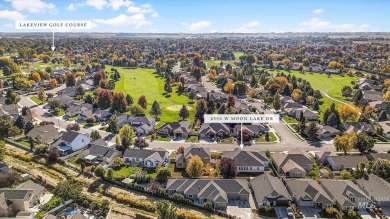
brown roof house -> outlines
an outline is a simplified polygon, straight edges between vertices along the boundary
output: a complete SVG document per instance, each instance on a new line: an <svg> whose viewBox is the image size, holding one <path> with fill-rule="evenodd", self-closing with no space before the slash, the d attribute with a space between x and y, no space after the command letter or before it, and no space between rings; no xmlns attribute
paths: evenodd
<svg viewBox="0 0 390 219"><path fill-rule="evenodd" d="M176 162L176 168L182 168L180 169L186 168L186 162L190 160L193 156L199 156L202 160L204 165L206 165L208 163L215 163L215 161L213 160L211 160L210 149L208 148L204 148L193 144L193 145L184 149L184 154L177 154L175 162Z"/></svg>
<svg viewBox="0 0 390 219"><path fill-rule="evenodd" d="M224 151L223 153L223 157L227 157L233 159L235 163L237 169L237 173L247 172L260 173L264 172L268 168L269 164L268 159L264 152L250 151L243 151L239 148L237 148L233 151Z"/></svg>
<svg viewBox="0 0 390 219"><path fill-rule="evenodd" d="M275 166L276 170L280 172L280 173L284 173L287 177L304 177L308 171L312 170L313 168L313 162L308 153L298 148L296 148L286 153L288 154L282 153L277 153L273 154L272 159L273 157L273 163Z"/></svg>
<svg viewBox="0 0 390 219"><path fill-rule="evenodd" d="M168 179L166 188L170 196L172 196L176 193L182 194L187 198L193 200L195 204L201 205L205 202L208 201L214 204L216 208L225 208L227 204L236 201L249 202L249 198L250 192L247 180L243 179Z"/></svg>
<svg viewBox="0 0 390 219"><path fill-rule="evenodd" d="M253 191L255 202L258 208L263 208L267 206L289 206L292 200L290 195L285 186L281 180L266 173L251 179L250 182Z"/></svg>
<svg viewBox="0 0 390 219"><path fill-rule="evenodd" d="M325 164L327 161L326 156L337 156L334 152L330 151L321 151L313 153L315 154L315 159L319 162L323 164Z"/></svg>

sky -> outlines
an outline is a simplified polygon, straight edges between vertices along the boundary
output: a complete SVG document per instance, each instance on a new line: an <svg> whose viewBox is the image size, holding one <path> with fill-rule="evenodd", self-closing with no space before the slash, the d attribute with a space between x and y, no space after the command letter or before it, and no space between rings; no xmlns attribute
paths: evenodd
<svg viewBox="0 0 390 219"><path fill-rule="evenodd" d="M187 0L46 0L0 0L0 32L19 32L15 28L15 20L88 20L92 21L92 28L87 32L109 32L142 33L154 32L163 33L223 33L227 32L248 33L291 32L390 32L390 0L265 0L199 0L195 1Z"/></svg>

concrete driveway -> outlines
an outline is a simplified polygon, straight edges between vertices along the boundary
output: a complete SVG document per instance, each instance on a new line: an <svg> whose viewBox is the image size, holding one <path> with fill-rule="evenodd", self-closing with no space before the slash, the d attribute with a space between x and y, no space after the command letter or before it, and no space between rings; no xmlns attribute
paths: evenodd
<svg viewBox="0 0 390 219"><path fill-rule="evenodd" d="M274 207L277 217L278 218L288 218L287 212L286 211L286 207Z"/></svg>
<svg viewBox="0 0 390 219"><path fill-rule="evenodd" d="M227 214L235 216L238 218L245 219L253 219L254 217L253 213L252 212L251 208L244 208L236 206L227 206Z"/></svg>
<svg viewBox="0 0 390 219"><path fill-rule="evenodd" d="M387 217L388 218L390 219L390 207L382 207L382 210L383 212Z"/></svg>
<svg viewBox="0 0 390 219"><path fill-rule="evenodd" d="M320 218L320 214L318 213L322 210L321 209L317 209L310 207L299 207L299 209L303 214L305 218L307 217Z"/></svg>
<svg viewBox="0 0 390 219"><path fill-rule="evenodd" d="M359 213L362 217L364 219L369 219L378 218L376 217L372 217L367 210L363 209L359 209Z"/></svg>

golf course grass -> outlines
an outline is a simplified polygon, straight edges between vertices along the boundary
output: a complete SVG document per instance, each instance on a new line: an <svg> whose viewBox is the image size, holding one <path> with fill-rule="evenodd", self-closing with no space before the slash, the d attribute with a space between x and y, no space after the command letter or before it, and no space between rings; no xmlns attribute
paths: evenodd
<svg viewBox="0 0 390 219"><path fill-rule="evenodd" d="M164 95L164 79L155 74L155 69L146 69L142 68L132 69L125 69L121 67L115 67L120 73L121 77L119 81L115 83L115 88L114 92L122 92L126 95L129 94L133 97L135 104L142 94L146 97L148 106L144 113L148 116L150 116L149 112L154 101L156 100L160 105L162 113L160 116L161 125L164 122L172 122L180 120L179 111L184 103L190 111L190 116L187 120L192 122L194 118L195 104L189 104L190 101L186 95L179 95L175 92L177 87L172 87L173 91L170 96ZM106 66L106 71L110 71L113 66Z"/></svg>

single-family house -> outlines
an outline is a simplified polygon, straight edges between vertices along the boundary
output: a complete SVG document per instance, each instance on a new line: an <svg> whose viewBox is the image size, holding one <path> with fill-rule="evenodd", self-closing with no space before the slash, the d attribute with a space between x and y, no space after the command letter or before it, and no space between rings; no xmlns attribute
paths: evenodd
<svg viewBox="0 0 390 219"><path fill-rule="evenodd" d="M293 199L299 207L309 207L320 208L324 209L330 207L332 207L336 204L333 200L325 191L319 184L316 180L312 179L285 179L285 183L288 191Z"/></svg>
<svg viewBox="0 0 390 219"><path fill-rule="evenodd" d="M112 164L112 160L117 157L119 157L123 154L121 152L112 147L108 147L108 145L101 139L99 139L92 142L79 154L79 158L87 163L95 164L99 164L102 163L104 167L105 166L111 166Z"/></svg>
<svg viewBox="0 0 390 219"><path fill-rule="evenodd" d="M32 204L40 203L42 197L44 196L45 192L45 188L42 186L29 180L17 186L15 189L22 190L33 190L32 197L32 198L30 201L31 205Z"/></svg>
<svg viewBox="0 0 390 219"><path fill-rule="evenodd" d="M284 170L288 170L286 169L292 170L296 169L297 165L307 172L313 169L313 162L311 158L308 153L299 148L295 148L287 153L288 154L282 153L277 153L273 154L273 163L275 166L276 170L282 173L283 173L283 168L289 160L293 161L295 163L289 162L289 166ZM290 168L295 167L292 169Z"/></svg>
<svg viewBox="0 0 390 219"><path fill-rule="evenodd" d="M26 137L32 138L33 141L40 144L48 144L52 142L58 138L59 133L57 129L57 128L54 127L54 125L44 125L46 126L42 126L35 128L34 128L27 133Z"/></svg>
<svg viewBox="0 0 390 219"><path fill-rule="evenodd" d="M380 207L390 207L390 183L385 180L384 179L373 174L369 174L368 176L360 179L357 179L356 182L359 187L366 195L370 197L373 202Z"/></svg>
<svg viewBox="0 0 390 219"><path fill-rule="evenodd" d="M72 152L72 151L76 151L80 150L84 148L90 143L90 139L89 136L87 136L78 132L72 131L68 131L64 133L63 133L61 137L51 145L56 147L62 155L66 155Z"/></svg>
<svg viewBox="0 0 390 219"><path fill-rule="evenodd" d="M220 123L203 123L201 126L199 131L200 137L205 138L214 138L221 137L221 138L230 136L230 129L226 124Z"/></svg>
<svg viewBox="0 0 390 219"><path fill-rule="evenodd" d="M371 135L375 133L375 129L374 128L371 124L364 122L344 122L340 124L341 131L350 132L352 131L358 134L360 133L367 134Z"/></svg>
<svg viewBox="0 0 390 219"><path fill-rule="evenodd" d="M323 138L327 138L336 136L337 135L341 135L342 133L341 131L337 129L327 125L323 125L317 124L317 126L318 130L316 134L319 139Z"/></svg>
<svg viewBox="0 0 390 219"><path fill-rule="evenodd" d="M268 206L272 207L279 206L289 206L292 200L290 195L285 186L281 180L266 173L261 175L254 178L250 179L250 184L253 191L255 202L258 208L263 208Z"/></svg>
<svg viewBox="0 0 390 219"><path fill-rule="evenodd" d="M365 164L369 161L365 155L349 155L339 156L335 155L337 156L326 156L327 162L330 168L335 171L346 170L355 170L356 168L359 163L363 163Z"/></svg>
<svg viewBox="0 0 390 219"><path fill-rule="evenodd" d="M250 193L249 187L247 181L244 179L168 179L166 189L168 192L169 196L173 196L176 193L182 194L187 198L193 200L195 204L201 205L205 202L208 201L214 204L216 209L225 208L228 203L232 203L236 201L244 202L248 202Z"/></svg>
<svg viewBox="0 0 390 219"><path fill-rule="evenodd" d="M177 137L183 137L187 138L190 132L190 124L188 121L184 120L183 121L177 122L169 122L165 123L158 129L157 133L161 135Z"/></svg>
<svg viewBox="0 0 390 219"><path fill-rule="evenodd" d="M332 151L319 151L314 153L314 156L317 161L322 164L326 164L327 160L326 156L338 156Z"/></svg>
<svg viewBox="0 0 390 219"><path fill-rule="evenodd" d="M390 140L390 122L388 121L381 121L383 122L378 122L378 123L382 128L386 138Z"/></svg>
<svg viewBox="0 0 390 219"><path fill-rule="evenodd" d="M373 161L380 159L390 160L390 153L371 153L367 155L368 160Z"/></svg>
<svg viewBox="0 0 390 219"><path fill-rule="evenodd" d="M169 152L165 150L161 149L146 150L146 149L140 150L142 149L131 149L127 148L123 155L124 160L129 163L141 165L146 168L155 168L160 165L164 165L169 162L168 161Z"/></svg>
<svg viewBox="0 0 390 219"><path fill-rule="evenodd" d="M184 150L184 154L177 154L176 159L175 157L176 168L181 169L182 169L186 168L186 164L193 156L197 156L200 157L204 165L208 164L206 163L211 163L215 162L215 161L211 159L210 153L210 149L208 148L204 148L199 146L193 145L189 146L191 147L186 147Z"/></svg>
<svg viewBox="0 0 390 219"><path fill-rule="evenodd" d="M320 182L321 187L324 189L336 204L337 207L341 210L352 210L356 208L362 208L362 206L368 207L370 205L371 201L370 197L363 192L359 187L350 180L340 180L326 179L322 179Z"/></svg>
<svg viewBox="0 0 390 219"><path fill-rule="evenodd" d="M257 173L261 173L268 169L269 164L268 159L264 152L250 151L243 151L239 148L237 148L233 151L224 151L223 153L223 157L225 157L233 159L236 167L237 169L237 173L250 172Z"/></svg>
<svg viewBox="0 0 390 219"><path fill-rule="evenodd" d="M250 134L250 136L255 138L259 136L261 132L264 132L268 129L264 126L259 124L260 125L244 125L242 126L242 130L247 130ZM238 124L234 126L233 131L233 136L238 137L241 132L241 124Z"/></svg>

